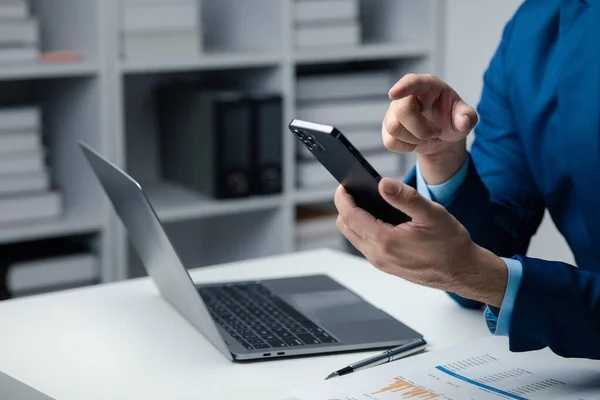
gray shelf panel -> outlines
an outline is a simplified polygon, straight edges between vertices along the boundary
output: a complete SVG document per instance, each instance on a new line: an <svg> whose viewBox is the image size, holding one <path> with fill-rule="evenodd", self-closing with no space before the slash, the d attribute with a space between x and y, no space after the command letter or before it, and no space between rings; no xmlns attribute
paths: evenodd
<svg viewBox="0 0 600 400"><path fill-rule="evenodd" d="M30 222L25 224L0 227L0 244L6 244L29 240L33 240L92 233L102 231L102 223L98 215L83 216L78 214L69 214L68 212L60 219L50 221Z"/></svg>
<svg viewBox="0 0 600 400"><path fill-rule="evenodd" d="M278 195L254 197L230 200L216 200L173 183L165 182L155 182L143 185L145 191L162 222L173 222L191 219L211 217L245 213L278 208L283 205L283 197Z"/></svg>
<svg viewBox="0 0 600 400"><path fill-rule="evenodd" d="M94 76L99 72L99 68L97 64L90 62L80 62L82 63L62 64L29 64L10 66L0 66L0 81L5 80L42 79L72 77L79 77Z"/></svg>
<svg viewBox="0 0 600 400"><path fill-rule="evenodd" d="M221 53L205 54L186 59L164 60L128 61L122 61L120 65L122 73L127 74L151 73L164 72L180 72L200 70L210 70L239 69L255 67L265 67L278 66L283 60L283 55L279 53L267 53L255 52L253 53Z"/></svg>
<svg viewBox="0 0 600 400"><path fill-rule="evenodd" d="M329 187L325 186L327 187L318 188L298 189L295 191L294 198L296 205L306 205L333 202L336 187Z"/></svg>
<svg viewBox="0 0 600 400"><path fill-rule="evenodd" d="M429 46L411 42L399 44L366 44L356 47L342 47L335 49L327 48L297 51L294 55L295 63L301 65L361 61L367 61L390 60L406 58L423 57L428 56L431 50Z"/></svg>

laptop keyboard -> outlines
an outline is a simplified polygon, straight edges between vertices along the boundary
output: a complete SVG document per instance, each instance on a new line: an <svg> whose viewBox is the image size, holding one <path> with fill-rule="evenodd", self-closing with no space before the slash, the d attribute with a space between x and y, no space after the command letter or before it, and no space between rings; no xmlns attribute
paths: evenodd
<svg viewBox="0 0 600 400"><path fill-rule="evenodd" d="M333 343L339 342L321 327L309 320L261 284L253 283L249 284L238 284L214 287L198 287L199 292L207 306L215 322L248 350L259 349L280 348Z"/></svg>

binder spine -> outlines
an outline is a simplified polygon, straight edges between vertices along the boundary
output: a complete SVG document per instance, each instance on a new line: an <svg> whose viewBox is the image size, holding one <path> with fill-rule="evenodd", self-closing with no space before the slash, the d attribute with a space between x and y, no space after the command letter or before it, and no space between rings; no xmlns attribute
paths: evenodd
<svg viewBox="0 0 600 400"><path fill-rule="evenodd" d="M282 100L281 96L276 95L254 100L253 103L253 137L254 143L253 158L255 165L253 169L253 194L272 194L281 193L283 185L282 179L283 173L282 169L283 163L283 117Z"/></svg>
<svg viewBox="0 0 600 400"><path fill-rule="evenodd" d="M234 198L250 196L252 187L251 181L252 169L252 132L251 103L246 99L239 99L232 101L219 101L215 109L216 130L215 151L217 155L215 173L215 198Z"/></svg>

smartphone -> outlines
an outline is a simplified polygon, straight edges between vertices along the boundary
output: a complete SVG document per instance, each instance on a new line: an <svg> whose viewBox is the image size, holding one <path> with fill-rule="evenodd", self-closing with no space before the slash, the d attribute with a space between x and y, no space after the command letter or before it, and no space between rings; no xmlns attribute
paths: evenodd
<svg viewBox="0 0 600 400"><path fill-rule="evenodd" d="M290 130L315 157L334 177L347 191L354 199L357 205L382 221L395 225L411 221L408 216L385 201L379 193L378 184L382 178L341 132L333 126L294 119L289 125Z"/></svg>

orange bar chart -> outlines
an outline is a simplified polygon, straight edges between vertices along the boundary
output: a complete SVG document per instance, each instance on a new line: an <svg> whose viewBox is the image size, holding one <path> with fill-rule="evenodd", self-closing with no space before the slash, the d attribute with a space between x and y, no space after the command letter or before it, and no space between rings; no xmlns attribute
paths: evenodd
<svg viewBox="0 0 600 400"><path fill-rule="evenodd" d="M440 396L437 394L421 388L405 381L399 378L394 378L394 383L376 392L372 393L373 395L385 393L390 392L402 392L400 399L417 399L428 400L435 399Z"/></svg>

